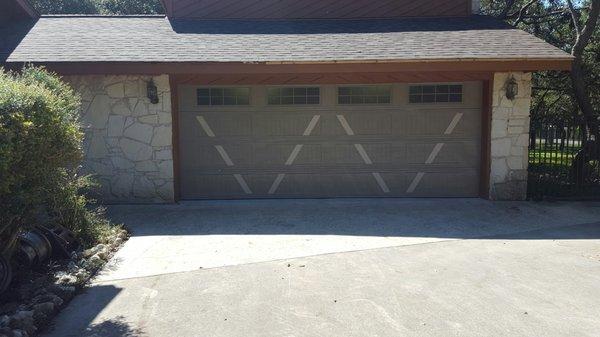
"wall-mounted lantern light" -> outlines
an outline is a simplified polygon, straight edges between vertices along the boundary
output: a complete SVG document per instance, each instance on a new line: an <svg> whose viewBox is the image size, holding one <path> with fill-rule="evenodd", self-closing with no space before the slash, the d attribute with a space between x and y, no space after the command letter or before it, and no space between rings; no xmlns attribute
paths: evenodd
<svg viewBox="0 0 600 337"><path fill-rule="evenodd" d="M509 100L514 100L515 98L518 94L518 84L514 77L512 75L507 81L505 86L506 96Z"/></svg>
<svg viewBox="0 0 600 337"><path fill-rule="evenodd" d="M159 101L158 94L158 90L156 86L153 81L154 80L150 80L147 84L147 96L151 103L153 104L157 104Z"/></svg>

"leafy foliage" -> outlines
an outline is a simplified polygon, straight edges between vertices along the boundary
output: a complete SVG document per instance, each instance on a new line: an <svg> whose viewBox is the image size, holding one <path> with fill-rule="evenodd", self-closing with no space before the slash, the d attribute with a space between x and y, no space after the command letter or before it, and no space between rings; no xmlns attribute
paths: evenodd
<svg viewBox="0 0 600 337"><path fill-rule="evenodd" d="M90 243L100 238L109 225L96 212L87 209L88 201L82 194L82 190L90 184L89 178L77 176L77 170L82 159L82 143L83 135L79 123L80 97L56 76L40 68L28 67L18 74L0 71L0 205L0 253L5 253L12 248L17 233L34 225L45 224L60 224L75 231L81 238Z"/></svg>
<svg viewBox="0 0 600 337"><path fill-rule="evenodd" d="M491 0L482 0L482 9L485 14L495 16L505 20L510 24L527 31L563 50L570 53L576 39L576 33L566 0L547 0L543 1L519 0L507 0L503 1ZM534 73L533 81L532 125L543 123L574 125L585 125L585 121L575 96L571 80L568 73L552 71ZM583 55L584 78L592 104L595 108L597 114L600 110L600 30L596 29ZM584 0L575 3L579 6L579 12L583 19L587 19L589 0Z"/></svg>
<svg viewBox="0 0 600 337"><path fill-rule="evenodd" d="M95 14L108 15L112 14L121 15L146 14L160 14L165 12L159 0L30 0L33 6L43 14Z"/></svg>

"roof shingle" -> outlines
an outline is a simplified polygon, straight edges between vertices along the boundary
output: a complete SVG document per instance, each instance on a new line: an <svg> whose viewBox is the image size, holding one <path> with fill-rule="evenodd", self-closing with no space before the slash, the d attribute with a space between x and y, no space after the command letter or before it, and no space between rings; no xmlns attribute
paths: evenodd
<svg viewBox="0 0 600 337"><path fill-rule="evenodd" d="M12 26L1 31L0 61L11 62L302 62L440 60L475 59L487 60L508 59L539 59L550 60L569 59L570 55L529 34L488 17L476 16L465 18L431 18L364 20L244 21L221 21L169 20L163 17L107 17L58 16L40 18L37 22Z"/></svg>

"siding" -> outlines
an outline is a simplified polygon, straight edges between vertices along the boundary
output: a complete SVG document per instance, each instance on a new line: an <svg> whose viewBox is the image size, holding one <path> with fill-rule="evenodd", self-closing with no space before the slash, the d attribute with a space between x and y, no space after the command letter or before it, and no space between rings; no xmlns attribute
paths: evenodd
<svg viewBox="0 0 600 337"><path fill-rule="evenodd" d="M308 0L301 1L292 0L166 0L166 6L170 17L180 17L210 19L314 19L337 18L347 19L358 18L380 18L438 16L466 16L471 14L471 0L424 0L420 1L410 0Z"/></svg>

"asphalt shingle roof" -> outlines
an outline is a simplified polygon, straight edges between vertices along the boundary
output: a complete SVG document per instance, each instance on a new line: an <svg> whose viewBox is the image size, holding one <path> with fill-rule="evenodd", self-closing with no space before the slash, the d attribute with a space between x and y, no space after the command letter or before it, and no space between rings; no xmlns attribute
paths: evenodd
<svg viewBox="0 0 600 337"><path fill-rule="evenodd" d="M360 20L250 21L216 21L170 20L163 17L107 17L58 16L41 18L34 23L15 25L0 31L0 61L11 62L86 62L90 61L163 62L309 62L386 60L391 61L417 60L492 59L541 59L554 60L571 58L568 54L529 34L488 17L476 16L465 18L427 18L380 20Z"/></svg>

